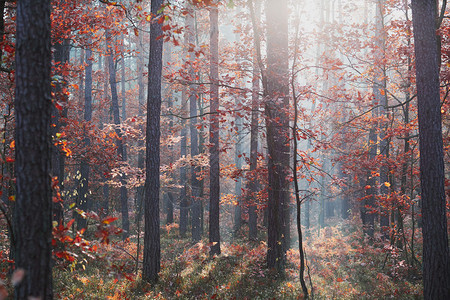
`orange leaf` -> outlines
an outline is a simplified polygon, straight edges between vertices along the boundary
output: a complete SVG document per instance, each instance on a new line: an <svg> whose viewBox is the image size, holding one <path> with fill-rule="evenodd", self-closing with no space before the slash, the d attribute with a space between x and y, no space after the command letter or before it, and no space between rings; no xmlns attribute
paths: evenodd
<svg viewBox="0 0 450 300"><path fill-rule="evenodd" d="M102 223L107 224L109 224L113 222L119 218L116 217L111 217L104 219L102 222Z"/></svg>
<svg viewBox="0 0 450 300"><path fill-rule="evenodd" d="M343 280L343 279L339 277L335 280L338 282L342 282Z"/></svg>

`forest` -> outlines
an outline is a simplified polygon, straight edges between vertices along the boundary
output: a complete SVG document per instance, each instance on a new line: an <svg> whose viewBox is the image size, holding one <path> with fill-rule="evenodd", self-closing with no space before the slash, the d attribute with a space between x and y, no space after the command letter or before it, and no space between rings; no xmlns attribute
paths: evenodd
<svg viewBox="0 0 450 300"><path fill-rule="evenodd" d="M450 179L450 9L444 0L0 0L0 164L0 299L409 299L450 300L450 252L449 247Z"/></svg>

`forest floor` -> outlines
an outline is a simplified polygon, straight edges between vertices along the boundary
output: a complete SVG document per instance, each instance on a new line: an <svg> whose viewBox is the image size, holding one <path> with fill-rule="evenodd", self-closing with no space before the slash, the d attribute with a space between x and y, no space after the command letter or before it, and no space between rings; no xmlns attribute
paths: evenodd
<svg viewBox="0 0 450 300"><path fill-rule="evenodd" d="M160 279L154 286L144 283L136 272L136 263L133 257L136 252L137 246L135 242L113 242L101 250L95 259L79 258L76 264L54 267L54 287L56 299L303 299L299 281L299 255L297 242L291 244L292 249L288 251L286 270L282 275L275 274L265 267L266 242L250 242L243 239L237 239L222 243L222 255L210 259L207 241L194 244L188 238L179 240L176 226L162 229L161 246L162 257ZM359 232L342 231L342 226L325 228L319 235L317 231L306 238L305 243L308 266L306 277L307 284L315 299L422 299L422 287L419 268L410 265L405 261L401 250L381 242L370 245L358 236L363 235Z"/></svg>

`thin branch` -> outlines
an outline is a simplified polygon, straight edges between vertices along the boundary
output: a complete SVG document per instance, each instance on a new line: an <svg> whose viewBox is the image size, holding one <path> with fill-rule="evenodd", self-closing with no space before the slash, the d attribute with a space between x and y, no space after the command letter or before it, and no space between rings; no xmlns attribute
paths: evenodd
<svg viewBox="0 0 450 300"><path fill-rule="evenodd" d="M436 28L437 29L439 29L441 25L445 15L446 6L447 4L447 0L443 0L443 2L441 8L440 15L437 21Z"/></svg>

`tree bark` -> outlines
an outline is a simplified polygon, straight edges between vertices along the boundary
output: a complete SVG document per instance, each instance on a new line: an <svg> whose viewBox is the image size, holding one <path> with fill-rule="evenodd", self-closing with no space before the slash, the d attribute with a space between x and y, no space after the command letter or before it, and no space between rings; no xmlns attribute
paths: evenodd
<svg viewBox="0 0 450 300"><path fill-rule="evenodd" d="M386 136L386 132L388 124L387 120L388 114L387 109L388 101L386 93L386 81L385 58L385 43L384 20L384 0L378 0L376 4L375 48L374 79L374 93L375 101L381 106L379 112L379 113L383 119L379 124L380 140L380 154L382 161L380 171L380 194L383 197L388 197L389 193L389 189L385 183L389 181L389 169L387 164L387 160L389 156L389 142ZM380 203L380 226L383 238L388 238L389 234L389 211L385 204L387 203Z"/></svg>
<svg viewBox="0 0 450 300"><path fill-rule="evenodd" d="M108 43L108 56L109 76L109 80L111 91L111 102L113 114L114 122L116 126L121 124L119 112L119 106L116 79L116 71L115 67L112 47L111 42L111 36L107 30L106 38ZM121 185L120 190L120 198L122 219L123 239L128 238L129 234L129 223L128 204L126 182L126 175L122 173L120 180ZM116 142L118 155L122 162L126 162L126 153L124 150L124 144L122 140L122 134L120 129L117 126L115 130L118 138Z"/></svg>
<svg viewBox="0 0 450 300"><path fill-rule="evenodd" d="M286 259L285 255L288 245L288 238L289 226L287 225L289 217L289 182L288 178L290 149L289 142L290 135L288 111L289 107L288 54L288 0L268 0L266 9L267 29L267 77L265 95L265 108L267 132L269 189L268 208L268 242L267 263L269 268L273 268L279 272L283 271Z"/></svg>
<svg viewBox="0 0 450 300"><path fill-rule="evenodd" d="M220 195L219 175L220 177L219 154L219 119L220 117L218 113L219 107L219 85L218 66L219 62L218 57L219 32L218 21L218 7L211 7L209 12L210 22L210 49L211 53L210 62L210 77L211 81L210 96L210 182L210 202L209 225L209 242L211 243L210 254L213 255L221 253L220 244L219 209Z"/></svg>
<svg viewBox="0 0 450 300"><path fill-rule="evenodd" d="M181 185L180 194L180 217L179 224L180 235L183 239L186 236L188 219L188 208L186 188L187 188L187 175L186 166L180 166L180 187ZM186 121L182 119L181 123L182 128L180 134L181 134L180 149L180 154L181 158L185 158L187 154L187 134ZM185 97L183 97L184 91L182 94L182 113L186 112L186 102L184 101Z"/></svg>
<svg viewBox="0 0 450 300"><path fill-rule="evenodd" d="M259 105L259 95L258 95L260 87L259 86L259 77L257 73L258 68L256 62L254 62L253 67L252 92L252 102L251 125L250 150L250 167L249 169L251 173L255 172L257 168L258 146L258 139ZM249 189L250 196L248 200L250 203L248 207L248 212L249 240L257 240L257 209L256 202L257 200L256 195L258 191L258 184L255 178L251 178L247 184Z"/></svg>
<svg viewBox="0 0 450 300"><path fill-rule="evenodd" d="M56 99L53 101L62 101L64 106L61 112L56 106L56 102L52 107L52 123L55 125L52 128L52 135L54 139L59 131L60 133L61 127L65 125L61 118L67 117L67 105L68 97L62 92L65 87L67 87L67 82L63 72L57 73L62 79L56 83L54 89ZM64 188L64 177L65 155L59 148L58 146L52 145L52 176L56 176L58 179L61 195ZM70 53L70 48L68 39L54 45L54 63L56 68L61 71L69 61ZM63 202L53 203L54 221L61 223L63 220Z"/></svg>
<svg viewBox="0 0 450 300"><path fill-rule="evenodd" d="M84 97L85 101L84 106L84 119L85 123L84 128L84 133L85 137L84 140L85 154L87 154L90 143L88 131L87 133L92 117L92 49L86 49L85 54L86 67L85 70L85 84ZM82 157L80 167L80 179L78 183L78 201L77 206L81 211L86 212L90 209L90 205L88 197L89 187L89 180L90 166L86 157ZM78 214L77 217L77 230L86 229L87 231L87 219Z"/></svg>
<svg viewBox="0 0 450 300"><path fill-rule="evenodd" d="M147 109L146 148L146 171L145 194L145 223L144 246L143 279L148 282L157 282L160 269L160 228L159 205L160 181L160 125L161 103L162 51L163 53L163 40L159 37L163 34L162 27L162 22L157 22L155 18L161 18L159 12L164 0L151 0L151 12L154 17L150 27L150 39L149 70Z"/></svg>
<svg viewBox="0 0 450 300"><path fill-rule="evenodd" d="M52 286L51 250L52 228L52 207L50 174L51 170L50 164L51 156L50 140L51 108L51 23L50 18L51 6L49 0L22 0L17 2L16 37L16 48L15 61L16 67L15 80L16 84L15 93L16 147L16 200L14 214L15 257L15 268L25 270L25 276L15 289L15 299L26 299L33 297L44 299L53 299Z"/></svg>
<svg viewBox="0 0 450 300"><path fill-rule="evenodd" d="M194 53L190 52L188 55L191 63L189 64L188 71L192 82L189 86L189 97L190 119L189 123L190 139L191 158L193 158L199 154L199 148L197 124L197 96L196 88L194 83L195 79L195 71L192 65L195 59ZM197 178L197 175L200 171L200 167L191 164L190 174L191 172L191 200L192 240L197 243L201 238L201 201L200 197L201 183ZM194 32L194 12L191 4L187 4L188 13L186 17L185 41L187 45L195 45Z"/></svg>
<svg viewBox="0 0 450 300"><path fill-rule="evenodd" d="M423 265L424 299L450 299L450 264L446 213L446 202L444 186L445 175L444 170L440 91L439 68L440 54L436 46L437 42L436 23L437 18L436 9L436 0L412 0L412 6L413 26L416 63L416 77L418 108L419 136L420 168L423 233Z"/></svg>

